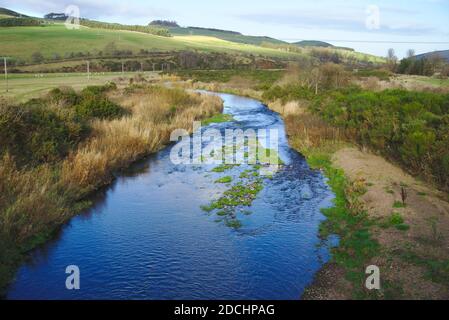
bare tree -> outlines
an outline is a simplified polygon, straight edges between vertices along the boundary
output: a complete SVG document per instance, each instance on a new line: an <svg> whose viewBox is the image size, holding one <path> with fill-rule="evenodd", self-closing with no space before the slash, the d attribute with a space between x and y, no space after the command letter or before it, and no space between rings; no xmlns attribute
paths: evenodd
<svg viewBox="0 0 449 320"><path fill-rule="evenodd" d="M393 71L397 68L396 67L398 59L393 48L391 48L388 50L387 59L387 63L390 70Z"/></svg>
<svg viewBox="0 0 449 320"><path fill-rule="evenodd" d="M427 59L428 69L428 75L432 76L433 75L436 73L440 72L442 70L445 63L445 61L439 54L435 53L436 54L431 54L429 58Z"/></svg>
<svg viewBox="0 0 449 320"><path fill-rule="evenodd" d="M406 56L407 58L411 58L415 56L416 54L414 49L411 49L407 50Z"/></svg>

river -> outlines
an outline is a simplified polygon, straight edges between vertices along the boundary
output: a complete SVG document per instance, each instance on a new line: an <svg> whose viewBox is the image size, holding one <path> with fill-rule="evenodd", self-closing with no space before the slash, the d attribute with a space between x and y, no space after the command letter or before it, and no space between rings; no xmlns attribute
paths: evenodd
<svg viewBox="0 0 449 320"><path fill-rule="evenodd" d="M285 165L273 178L263 180L264 187L250 207L251 214L240 217L242 228L234 229L217 220L217 215L204 212L200 207L219 197L229 187L214 182L225 174L212 172L209 165L174 165L170 159L170 146L158 153L134 165L118 177L114 183L95 198L93 207L72 219L53 240L33 252L27 262L21 266L7 294L8 299L230 299L294 300L298 299L315 274L329 258L329 248L318 236L319 224L324 218L320 209L331 205L333 196L321 172L311 170L302 156L289 147L282 118L258 101L229 94L218 94L224 101L224 113L232 115L234 121L209 125L220 130L238 128L277 128L280 133L280 156ZM65 271L70 264L80 268L80 290L67 290L65 284L67 275ZM231 169L226 175L238 176L246 169L244 165Z"/></svg>

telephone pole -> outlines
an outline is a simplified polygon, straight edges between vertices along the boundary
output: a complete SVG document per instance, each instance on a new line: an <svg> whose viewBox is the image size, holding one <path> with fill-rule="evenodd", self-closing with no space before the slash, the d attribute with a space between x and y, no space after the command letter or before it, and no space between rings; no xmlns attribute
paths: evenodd
<svg viewBox="0 0 449 320"><path fill-rule="evenodd" d="M10 57L3 57L4 63L4 74L5 78L6 92L10 91L9 90L8 85L8 78L7 63L7 59Z"/></svg>
<svg viewBox="0 0 449 320"><path fill-rule="evenodd" d="M90 61L87 61L87 73L88 81L90 81Z"/></svg>

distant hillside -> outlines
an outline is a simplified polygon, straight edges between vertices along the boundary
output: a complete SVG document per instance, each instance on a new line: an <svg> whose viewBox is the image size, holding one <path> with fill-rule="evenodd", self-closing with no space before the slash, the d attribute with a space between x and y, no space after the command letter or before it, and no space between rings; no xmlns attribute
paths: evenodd
<svg viewBox="0 0 449 320"><path fill-rule="evenodd" d="M255 45L260 45L265 42L276 44L286 44L282 41L268 37L260 36L250 36L244 35L239 32L219 29L214 28L194 27L196 26L183 27L179 26L176 21L162 20L155 20L150 23L149 26L155 26L160 27L167 28L172 35L177 36L205 36L214 37L223 40L239 43Z"/></svg>
<svg viewBox="0 0 449 320"><path fill-rule="evenodd" d="M80 20L81 28L75 32L66 28L62 22L63 14L54 13L46 16L50 19L5 16L0 19L0 52L12 58L10 62L17 66L63 61L68 61L105 58L144 57L150 56L154 53L179 52L186 53L181 58L189 64L194 62L199 65L202 61L194 61L197 57L190 56L187 52L214 53L225 53L240 56L240 60L250 61L261 58L291 60L329 56L343 62L350 59L367 63L383 63L382 58L360 53L340 50L336 47L319 49L330 52L314 52L313 47L291 50L292 44L268 37L244 35L238 32L210 28L190 27L175 27L176 22L170 21L162 21L156 22L151 25L124 25L117 23L109 23L84 19ZM13 11L3 9L3 13L8 14L21 15ZM161 28L161 23L165 25L173 25L173 27Z"/></svg>
<svg viewBox="0 0 449 320"><path fill-rule="evenodd" d="M108 51L131 55L136 55L143 51L155 52L182 51L222 52L238 54L249 54L268 57L292 58L301 56L299 54L279 51L274 49L228 41L212 37L200 36L184 36L164 37L142 32L131 32L109 28L83 27L75 32L69 30L61 23L55 23L42 26L28 27L21 26L17 27L0 28L0 50L2 55L6 55L25 62L33 62L33 53L40 53L46 60L77 57L84 60L86 56L106 55Z"/></svg>
<svg viewBox="0 0 449 320"><path fill-rule="evenodd" d="M28 16L19 13L12 10L11 10L4 8L0 8L0 18L4 18L21 17L26 17Z"/></svg>
<svg viewBox="0 0 449 320"><path fill-rule="evenodd" d="M41 25L44 21L44 20L37 18L27 16L9 9L4 8L0 8L0 27L8 27L23 26L21 27L30 26L37 26Z"/></svg>
<svg viewBox="0 0 449 320"><path fill-rule="evenodd" d="M329 43L321 41L313 40L306 40L294 43L291 44L301 47L316 47L331 48L345 50L351 51L355 51L354 49L347 47L345 47L335 46Z"/></svg>
<svg viewBox="0 0 449 320"><path fill-rule="evenodd" d="M448 62L449 62L449 50L444 50L442 51L436 51L417 55L414 57L418 59L422 59L426 58L427 59L432 57L433 56L438 56L444 59Z"/></svg>
<svg viewBox="0 0 449 320"><path fill-rule="evenodd" d="M305 41L296 42L292 44L302 47L306 47L308 46L315 47L333 47L333 45L326 42L321 41L309 40L303 40Z"/></svg>
<svg viewBox="0 0 449 320"><path fill-rule="evenodd" d="M260 45L265 42L276 44L286 44L283 41L268 37L262 36L250 36L244 35L238 32L211 28L193 27L168 27L169 30L172 35L187 36L187 35L206 36L213 37L228 41L239 43L255 45Z"/></svg>

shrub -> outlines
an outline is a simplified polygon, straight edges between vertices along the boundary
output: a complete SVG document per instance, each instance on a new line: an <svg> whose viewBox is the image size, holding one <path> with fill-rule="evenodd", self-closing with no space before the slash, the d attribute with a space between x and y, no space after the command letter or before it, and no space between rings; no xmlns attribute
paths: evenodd
<svg viewBox="0 0 449 320"><path fill-rule="evenodd" d="M32 103L17 106L6 104L0 105L0 139L2 142L0 145L0 155L7 153L11 154L20 165L34 165L47 162L53 163L62 158L86 136L87 129L85 125L69 115L62 116L53 111L46 108L42 101L37 100Z"/></svg>
<svg viewBox="0 0 449 320"><path fill-rule="evenodd" d="M76 115L84 119L91 119L95 118L102 119L116 119L126 114L126 111L118 105L107 98L106 93L117 88L115 83L112 82L102 86L89 86L82 90L78 102L74 107Z"/></svg>
<svg viewBox="0 0 449 320"><path fill-rule="evenodd" d="M95 118L104 119L113 119L118 118L122 116L126 113L125 110L105 97L101 95L100 96L91 94L90 93L84 95L81 102L77 105L75 107L76 114L82 118L87 119Z"/></svg>
<svg viewBox="0 0 449 320"><path fill-rule="evenodd" d="M449 95L426 92L414 92L396 89L377 92L366 91L356 87L328 91L313 99L312 110L330 124L343 128L350 138L362 145L369 147L400 163L413 174L422 176L428 180L437 182L444 189L449 189L448 162L447 144L449 140Z"/></svg>
<svg viewBox="0 0 449 320"><path fill-rule="evenodd" d="M306 99L312 99L313 95L312 91L298 84L292 84L282 87L277 85L264 92L262 98L267 101L274 101L279 99L284 103L288 101Z"/></svg>
<svg viewBox="0 0 449 320"><path fill-rule="evenodd" d="M34 52L31 57L33 63L39 63L43 62L44 58L42 54L39 52Z"/></svg>
<svg viewBox="0 0 449 320"><path fill-rule="evenodd" d="M59 87L61 88L56 88L51 90L48 94L47 97L50 102L55 104L59 106L71 106L75 105L80 102L80 99L78 95L73 88L67 87Z"/></svg>
<svg viewBox="0 0 449 320"><path fill-rule="evenodd" d="M117 89L117 85L114 82L110 82L106 84L101 86L89 86L83 89L81 93L82 96L95 95L102 95L108 92L109 91Z"/></svg>

